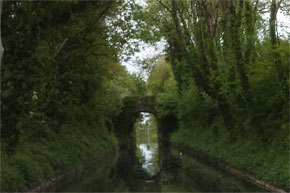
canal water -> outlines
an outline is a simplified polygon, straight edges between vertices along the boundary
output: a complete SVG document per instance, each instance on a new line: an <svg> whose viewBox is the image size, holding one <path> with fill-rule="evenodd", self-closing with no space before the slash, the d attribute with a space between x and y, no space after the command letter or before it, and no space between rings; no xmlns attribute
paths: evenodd
<svg viewBox="0 0 290 193"><path fill-rule="evenodd" d="M180 152L172 147L159 147L157 136L157 131L152 129L152 124L145 123L143 119L143 126L141 122L136 130L136 138L137 140L135 152L122 150L117 154L109 157L101 161L94 165L90 166L80 174L65 180L59 183L49 191L52 192L266 192L253 185L243 181L227 173L221 171L200 161L194 157L185 153Z"/></svg>

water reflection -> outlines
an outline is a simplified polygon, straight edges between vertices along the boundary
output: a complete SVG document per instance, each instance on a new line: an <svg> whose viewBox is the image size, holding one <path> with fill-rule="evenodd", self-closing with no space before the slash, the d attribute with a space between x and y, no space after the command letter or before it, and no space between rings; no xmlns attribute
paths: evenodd
<svg viewBox="0 0 290 193"><path fill-rule="evenodd" d="M142 113L141 115L134 126L136 131L136 142L137 146L136 153L137 159L142 166L142 167L150 176L154 176L155 175L159 172L160 168L158 161L158 139L157 135L158 131L157 126L157 122L154 116L148 113Z"/></svg>
<svg viewBox="0 0 290 193"><path fill-rule="evenodd" d="M120 155L116 155L114 159L107 159L90 168L81 175L60 184L51 191L54 192L263 192L265 191L238 179L228 174L222 172L212 167L208 166L197 160L191 156L184 154L181 156L177 150L170 148L164 148L159 154L161 166L157 173L151 175L143 165L139 163L138 159L132 159L132 157L128 156L128 152L120 152ZM153 154L151 154L153 159Z"/></svg>
<svg viewBox="0 0 290 193"><path fill-rule="evenodd" d="M195 159L194 157L186 154L180 154L180 152L167 146L158 147L157 129L156 122L149 119L140 119L140 122L137 122L136 135L136 150L130 148L121 152L90 167L84 173L77 175L74 179L70 179L60 183L49 191L56 192L260 192L265 191L238 179L228 174L222 172Z"/></svg>
<svg viewBox="0 0 290 193"><path fill-rule="evenodd" d="M156 143L150 145L146 144L139 144L138 147L142 153L142 155L144 158L145 159L143 163L142 162L142 167L148 174L152 176L156 174L160 168L157 162L158 162L158 156L157 158L158 150L158 144Z"/></svg>

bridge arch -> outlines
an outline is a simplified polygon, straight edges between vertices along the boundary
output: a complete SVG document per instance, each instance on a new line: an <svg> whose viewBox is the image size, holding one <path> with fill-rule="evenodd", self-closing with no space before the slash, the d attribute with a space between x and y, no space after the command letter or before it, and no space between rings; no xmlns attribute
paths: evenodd
<svg viewBox="0 0 290 193"><path fill-rule="evenodd" d="M135 106L134 113L137 114L141 112L150 113L156 116L157 118L157 111L155 105L156 105L155 96L146 96L142 97L136 97L135 104Z"/></svg>
<svg viewBox="0 0 290 193"><path fill-rule="evenodd" d="M168 116L164 117L159 117L157 109L156 96L140 96L138 97L127 97L123 98L123 106L119 115L115 117L113 123L114 127L114 131L118 139L119 145L120 148L131 149L135 150L135 145L131 143L135 140L135 132L134 125L138 117L140 112L150 113L154 115L157 119L158 123L158 131L160 139L164 142L169 141L169 135L173 130L177 128L177 120L174 114L173 115L169 114Z"/></svg>
<svg viewBox="0 0 290 193"><path fill-rule="evenodd" d="M156 109L156 103L155 96L144 96L140 97L125 97L123 100L123 108L122 106L121 112L118 117L115 118L114 123L116 134L120 136L121 135L130 135L133 131L134 130L133 126L140 112L147 112L152 114L158 117L158 113Z"/></svg>

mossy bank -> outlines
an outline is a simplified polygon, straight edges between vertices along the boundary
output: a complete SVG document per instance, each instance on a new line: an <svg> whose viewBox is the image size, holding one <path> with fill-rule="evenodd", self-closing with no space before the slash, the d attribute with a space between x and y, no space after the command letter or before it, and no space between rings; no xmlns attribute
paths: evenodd
<svg viewBox="0 0 290 193"><path fill-rule="evenodd" d="M1 170L1 191L5 192L18 191L28 191L38 186L42 183L71 172L78 168L85 166L93 161L102 159L110 154L114 151L117 151L117 140L113 134L102 130L98 133L98 127L104 127L104 125L95 125L95 129L89 129L89 126L82 122L75 122L63 126L62 131L50 141L44 141L37 143L25 143L18 147L12 156L2 151ZM79 128L83 128L81 133ZM84 129L88 130L84 134Z"/></svg>

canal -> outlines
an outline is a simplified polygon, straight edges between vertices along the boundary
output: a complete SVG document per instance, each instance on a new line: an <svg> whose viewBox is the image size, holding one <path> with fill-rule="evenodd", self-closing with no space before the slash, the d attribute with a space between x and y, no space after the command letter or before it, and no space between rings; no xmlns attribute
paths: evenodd
<svg viewBox="0 0 290 193"><path fill-rule="evenodd" d="M152 115L145 115L141 119L137 121L135 125L136 129L136 148L135 152L121 151L115 155L112 155L94 165L88 167L82 173L58 183L48 192L264 192L266 191L239 179L214 167L208 165L200 161L194 157L169 146L161 146L158 142L156 121Z"/></svg>

